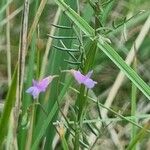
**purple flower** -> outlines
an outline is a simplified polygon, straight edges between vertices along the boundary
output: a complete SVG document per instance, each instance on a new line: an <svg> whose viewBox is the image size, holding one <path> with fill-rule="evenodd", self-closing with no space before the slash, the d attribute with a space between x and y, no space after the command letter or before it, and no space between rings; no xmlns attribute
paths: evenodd
<svg viewBox="0 0 150 150"><path fill-rule="evenodd" d="M80 71L72 70L74 69L70 70L72 74L76 80L79 84L83 84L88 88L90 89L94 87L95 85L96 83L97 85L97 82L92 80L91 78L90 78L93 72L94 71L90 71L85 75L81 74L81 72Z"/></svg>
<svg viewBox="0 0 150 150"><path fill-rule="evenodd" d="M32 86L26 90L26 92L32 95L35 100L38 96L40 92L45 92L47 87L48 87L48 86L52 81L54 77L57 77L55 76L49 76L39 81L33 80L32 82Z"/></svg>

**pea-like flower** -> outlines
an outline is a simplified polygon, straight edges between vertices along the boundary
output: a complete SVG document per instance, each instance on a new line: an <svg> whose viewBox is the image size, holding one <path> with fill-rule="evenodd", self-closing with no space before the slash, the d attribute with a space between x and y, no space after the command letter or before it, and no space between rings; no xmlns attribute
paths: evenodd
<svg viewBox="0 0 150 150"><path fill-rule="evenodd" d="M56 75L52 76L49 76L39 81L33 80L32 82L32 86L26 90L26 93L28 93L32 95L35 100L38 96L40 92L45 92L49 84L52 82L52 81L54 77L55 79Z"/></svg>
<svg viewBox="0 0 150 150"><path fill-rule="evenodd" d="M87 88L92 89L95 85L96 84L98 83L90 78L93 72L93 70L89 71L86 75L81 74L81 72L79 71L77 71L73 69L70 70L70 71L76 80L79 84L84 84Z"/></svg>

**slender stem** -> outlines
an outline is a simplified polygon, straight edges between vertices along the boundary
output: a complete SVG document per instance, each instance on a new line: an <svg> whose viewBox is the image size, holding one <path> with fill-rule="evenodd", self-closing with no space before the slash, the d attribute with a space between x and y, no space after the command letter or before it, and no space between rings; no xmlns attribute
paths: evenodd
<svg viewBox="0 0 150 150"><path fill-rule="evenodd" d="M17 133L18 129L19 118L21 106L22 96L23 87L24 83L25 67L25 58L27 47L27 39L28 23L29 7L29 0L25 0L24 3L24 7L22 17L22 25L21 29L19 45L18 60L18 67L17 80L17 84L16 99L14 112L15 114L15 118L14 131L12 132ZM17 142L17 135L14 136L16 137L14 137Z"/></svg>
<svg viewBox="0 0 150 150"><path fill-rule="evenodd" d="M82 127L84 116L85 109L87 100L88 90L86 92L85 86L81 85L80 92L79 96L78 94L78 100L77 98L78 102L78 106L79 110L78 111L78 115L77 119L75 123L75 145L74 149L77 150L79 150L80 142L80 132Z"/></svg>
<svg viewBox="0 0 150 150"><path fill-rule="evenodd" d="M80 136L80 127L78 127L82 125L82 123L80 121L83 108L84 100L85 86L81 85L80 90L80 94L79 92L77 100L76 105L78 108L77 113L77 117L75 123L75 137L74 150L79 150L79 148L80 142L79 144Z"/></svg>
<svg viewBox="0 0 150 150"><path fill-rule="evenodd" d="M39 20L45 6L47 2L47 0L41 0L41 2L37 11L33 22L30 29L28 36L28 47L31 41L37 26Z"/></svg>
<svg viewBox="0 0 150 150"><path fill-rule="evenodd" d="M80 91L80 95L79 93L77 100L77 105L79 109L78 113L78 117L75 125L76 129L75 127L75 150L78 150L79 148L80 132L80 128L82 128L83 121L85 109L86 109L87 100L88 90L86 92L85 86L81 85ZM88 52L85 57L88 60L86 60L83 68L83 72L86 73L91 69L93 62L95 57L96 47L92 47L91 47ZM97 19L96 17L95 20L95 32L96 30L99 26ZM94 50L92 55L91 55L91 48L95 48L95 52ZM80 36L82 37L82 35L80 31ZM79 7L79 3L77 0L78 4L78 8ZM93 41L92 45L93 46L93 43L96 43L94 42ZM82 38L81 39L81 44L82 42ZM84 54L85 54L84 50L83 53ZM96 32L95 34L97 34ZM90 56L94 56L92 57Z"/></svg>
<svg viewBox="0 0 150 150"><path fill-rule="evenodd" d="M132 84L131 99L131 116L135 116L136 114L136 100L137 92L137 88L134 84L133 82ZM136 133L137 127L134 125L132 125L131 139L134 139L136 135ZM137 67L136 55L133 62L133 66L134 70L138 70L136 69ZM133 148L133 150L136 150L136 145L138 144L135 144ZM133 119L134 122L137 122L137 119Z"/></svg>
<svg viewBox="0 0 150 150"><path fill-rule="evenodd" d="M37 100L33 102L31 110L30 125L30 126L27 132L25 132L25 135L23 131L22 134L23 132L22 137L23 144L21 145L24 150L24 144L26 144L25 147L26 150L31 149L31 147L33 135L35 124L34 125L36 113L36 103L38 102L38 98ZM33 72L35 58L36 48L36 44L37 34L39 39L39 31L38 34L36 32L33 32L33 35L31 41L31 49L29 62L28 79L29 82L27 83L30 84L33 77L33 76L34 70ZM34 15L36 14L39 3L39 0L36 0L35 3L34 7L31 12L32 12L33 16ZM31 103L31 99L28 97L27 97L24 103L24 107L26 107L23 109L27 110L26 109ZM36 78L38 78L39 74L39 61L37 60L37 65ZM38 49L37 55L37 59L38 59L39 55L39 51ZM24 142L25 140L26 137L28 139L27 142ZM38 29L35 27L34 31L35 29L35 31ZM28 46L27 47L28 49Z"/></svg>
<svg viewBox="0 0 150 150"><path fill-rule="evenodd" d="M11 59L10 44L10 21L8 21L6 25L6 32L7 46L7 68L8 80L8 84L10 87L11 81ZM9 6L8 6L6 11L6 15L9 16Z"/></svg>
<svg viewBox="0 0 150 150"><path fill-rule="evenodd" d="M80 141L80 136L79 123L77 122L75 122L75 137L74 150L79 150L79 144L80 146L79 139Z"/></svg>
<svg viewBox="0 0 150 150"><path fill-rule="evenodd" d="M36 108L36 104L35 100L31 107L30 123L29 129L27 135L27 140L25 148L25 150L30 150L31 148L32 140L33 130L35 119L35 117L36 113L35 115L36 110L35 106Z"/></svg>

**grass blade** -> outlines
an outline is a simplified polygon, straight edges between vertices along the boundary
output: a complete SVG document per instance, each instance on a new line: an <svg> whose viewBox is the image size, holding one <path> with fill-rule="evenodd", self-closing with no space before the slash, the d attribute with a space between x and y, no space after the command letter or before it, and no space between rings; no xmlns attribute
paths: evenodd
<svg viewBox="0 0 150 150"><path fill-rule="evenodd" d="M11 111L16 99L15 100L16 95L17 79L17 67L14 72L14 74L12 80L11 85L7 94L6 100L5 103L3 112L1 117L0 124L0 132L1 130L0 137L0 146L2 146L3 141L7 132L7 128L9 123L9 119Z"/></svg>

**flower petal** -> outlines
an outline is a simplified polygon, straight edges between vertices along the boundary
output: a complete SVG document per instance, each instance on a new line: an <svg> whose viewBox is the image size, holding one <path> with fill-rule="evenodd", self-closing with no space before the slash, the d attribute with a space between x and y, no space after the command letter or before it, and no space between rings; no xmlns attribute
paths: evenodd
<svg viewBox="0 0 150 150"><path fill-rule="evenodd" d="M26 90L26 92L32 95L34 99L37 98L40 92L45 92L45 91L47 87L53 79L54 78L58 76L56 75L52 76L49 76L39 81L39 82L35 80L32 81L33 86L32 86Z"/></svg>
<svg viewBox="0 0 150 150"><path fill-rule="evenodd" d="M32 93L33 98L36 99L38 96L40 92L38 88L35 87Z"/></svg>
<svg viewBox="0 0 150 150"><path fill-rule="evenodd" d="M86 77L90 78L93 73L93 70L92 70L88 72L86 76Z"/></svg>
<svg viewBox="0 0 150 150"><path fill-rule="evenodd" d="M34 87L33 86L29 88L26 90L26 93L32 93L34 91Z"/></svg>
<svg viewBox="0 0 150 150"><path fill-rule="evenodd" d="M28 93L32 95L34 99L37 98L40 92L36 86L33 86L29 88L26 90L26 93Z"/></svg>
<svg viewBox="0 0 150 150"><path fill-rule="evenodd" d="M75 71L74 69L73 74L75 78L79 84L83 83L85 81L86 77L79 72L81 71Z"/></svg>
<svg viewBox="0 0 150 150"><path fill-rule="evenodd" d="M38 85L38 81L37 81L33 79L32 81L32 85L35 86L37 86Z"/></svg>
<svg viewBox="0 0 150 150"><path fill-rule="evenodd" d="M47 87L51 82L53 78L54 77L50 76L43 79L44 80L39 81L37 88L38 86L38 88L41 92L45 92L45 91Z"/></svg>
<svg viewBox="0 0 150 150"><path fill-rule="evenodd" d="M90 89L94 87L96 83L97 85L97 82L93 81L93 80L89 78L85 80L83 84L88 88Z"/></svg>

